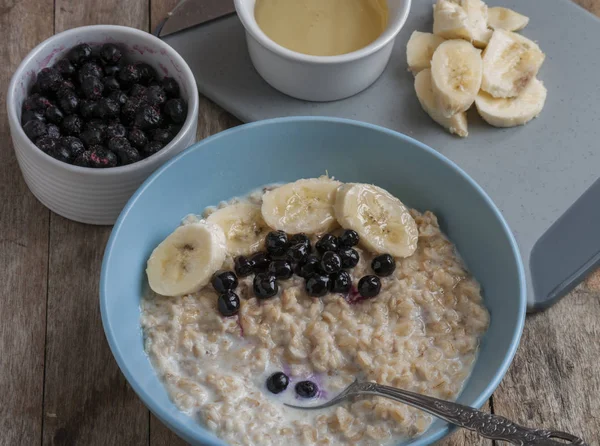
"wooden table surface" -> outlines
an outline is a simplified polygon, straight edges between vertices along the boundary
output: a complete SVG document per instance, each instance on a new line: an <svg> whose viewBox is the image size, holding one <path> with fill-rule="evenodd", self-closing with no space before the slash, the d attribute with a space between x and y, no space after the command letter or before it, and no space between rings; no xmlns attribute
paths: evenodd
<svg viewBox="0 0 600 446"><path fill-rule="evenodd" d="M185 444L151 415L126 382L109 350L101 324L98 301L98 283L102 256L111 228L85 225L67 220L51 212L36 200L24 183L13 152L5 109L6 91L11 75L25 55L36 45L53 34L74 27L93 24L120 24L147 30L153 29L177 0L0 0L0 138L0 383L0 445L127 445L176 446ZM519 351L507 375L485 408L527 425L566 430L585 437L591 444L600 445L600 275L596 272L566 298L545 313L528 317ZM201 96L198 139L239 124L236 118ZM492 445L491 441L479 439L469 433L458 432L439 445ZM600 16L600 0L575 0L582 6Z"/></svg>

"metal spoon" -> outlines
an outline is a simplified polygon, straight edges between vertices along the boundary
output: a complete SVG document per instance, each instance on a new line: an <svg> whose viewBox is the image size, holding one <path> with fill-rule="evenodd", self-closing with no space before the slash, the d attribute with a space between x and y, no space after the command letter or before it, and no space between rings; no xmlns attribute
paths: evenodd
<svg viewBox="0 0 600 446"><path fill-rule="evenodd" d="M516 424L503 417L479 411L467 406L399 389L370 382L362 382L356 381L327 403L316 406L299 406L284 404L293 408L309 410L321 409L333 406L350 397L366 395L380 396L404 403L429 413L450 423L476 432L483 437L494 440L502 440L520 446L563 446L567 445L588 446L583 440L568 433L541 429L531 429ZM567 440L565 442L559 442L551 439Z"/></svg>

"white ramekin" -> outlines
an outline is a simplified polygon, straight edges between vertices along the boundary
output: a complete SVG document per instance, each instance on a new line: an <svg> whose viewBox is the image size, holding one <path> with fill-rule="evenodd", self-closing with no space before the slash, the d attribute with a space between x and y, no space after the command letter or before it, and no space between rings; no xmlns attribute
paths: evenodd
<svg viewBox="0 0 600 446"><path fill-rule="evenodd" d="M411 0L387 0L389 12L388 26L379 38L364 48L353 52L337 56L312 56L296 52L283 47L267 37L257 24L254 14L255 0L235 0L236 11L246 31L246 39L250 57L254 66L258 72L271 86L288 95L299 99L311 101L330 101L342 99L356 94L370 86L381 75L389 60L396 36L403 26L410 10Z"/></svg>
<svg viewBox="0 0 600 446"><path fill-rule="evenodd" d="M151 34L129 27L106 25L97 25L76 28L54 35L33 49L19 66L10 83L7 98L7 107L11 135L18 162L27 185L34 195L51 210L69 219L85 223L102 225L114 223L129 198L147 177L162 164L188 147L195 141L198 116L198 99L197 88L193 74L183 58L171 47ZM172 76L179 82L182 96L188 103L188 116L179 134L157 154L134 164L106 169L83 168L58 161L37 148L24 133L20 122L22 105L38 71L62 58L71 47L84 42L94 45L109 42L121 43L127 51L127 56L136 61L143 61L153 66L161 76Z"/></svg>

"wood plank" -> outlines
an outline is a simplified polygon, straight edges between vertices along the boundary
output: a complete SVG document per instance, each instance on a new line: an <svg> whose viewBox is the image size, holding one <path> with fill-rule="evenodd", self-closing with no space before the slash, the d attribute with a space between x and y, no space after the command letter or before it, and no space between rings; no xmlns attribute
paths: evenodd
<svg viewBox="0 0 600 446"><path fill-rule="evenodd" d="M0 151L0 264L0 314L2 318L0 325L0 393L2 400L0 407L0 446L39 444L42 432L44 353L46 318L47 288L49 211L30 193L21 175L10 140L10 133L5 106L8 84L13 73L27 53L41 41L52 35L53 29L52 14L53 0L26 0L0 3L0 39L11 44L0 45L0 87L0 138L4 143Z"/></svg>
<svg viewBox="0 0 600 446"><path fill-rule="evenodd" d="M52 213L50 227L50 275L49 284L45 410L46 416L43 435L43 444L71 445L75 444L96 445L148 445L149 413L126 382L111 354L103 332L98 303L98 282L104 248L110 232L110 227L99 227L75 223ZM121 24L149 30L149 5L147 0L132 0L125 3L117 0L92 0L78 1L56 0L56 31L89 24Z"/></svg>

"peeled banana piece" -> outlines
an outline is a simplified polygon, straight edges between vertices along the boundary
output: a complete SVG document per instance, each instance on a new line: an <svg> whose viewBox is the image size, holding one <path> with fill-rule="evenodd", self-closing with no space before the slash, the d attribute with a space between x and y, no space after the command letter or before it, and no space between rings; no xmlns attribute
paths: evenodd
<svg viewBox="0 0 600 446"><path fill-rule="evenodd" d="M429 33L414 31L411 36L407 44L407 61L409 69L415 75L422 70L430 68L433 54L439 45L444 42L443 38L437 35Z"/></svg>
<svg viewBox="0 0 600 446"><path fill-rule="evenodd" d="M476 107L482 118L491 125L498 127L512 127L525 124L539 115L543 108L546 100L547 90L541 81L535 77L518 96L514 98L495 98L484 92L480 92L475 101Z"/></svg>
<svg viewBox="0 0 600 446"><path fill-rule="evenodd" d="M458 113L468 110L473 103L480 89L482 80L482 60L480 55L481 51L475 48L468 42L456 39L447 41L438 46L431 61L431 73L433 90L439 111L443 116L449 118Z"/></svg>
<svg viewBox="0 0 600 446"><path fill-rule="evenodd" d="M527 38L513 32L498 29L494 31L490 41L483 54L483 72L481 88L492 96L498 98L509 98L518 96L536 76L545 59L545 55L536 43Z"/></svg>
<svg viewBox="0 0 600 446"><path fill-rule="evenodd" d="M415 79L415 89L419 102L426 113L436 122L445 128L451 133L463 137L468 136L468 129L466 112L459 112L450 117L445 117L438 109L432 86L431 69L424 69L418 73Z"/></svg>
<svg viewBox="0 0 600 446"><path fill-rule="evenodd" d="M501 29L509 31L519 31L526 27L529 22L529 18L510 9L501 7L493 7L488 9L488 26L494 30Z"/></svg>
<svg viewBox="0 0 600 446"><path fill-rule="evenodd" d="M485 48L490 38L492 33L487 27L488 13L487 5L481 0L439 0L434 6L434 18L433 33L447 39L463 39L474 44L477 48Z"/></svg>

